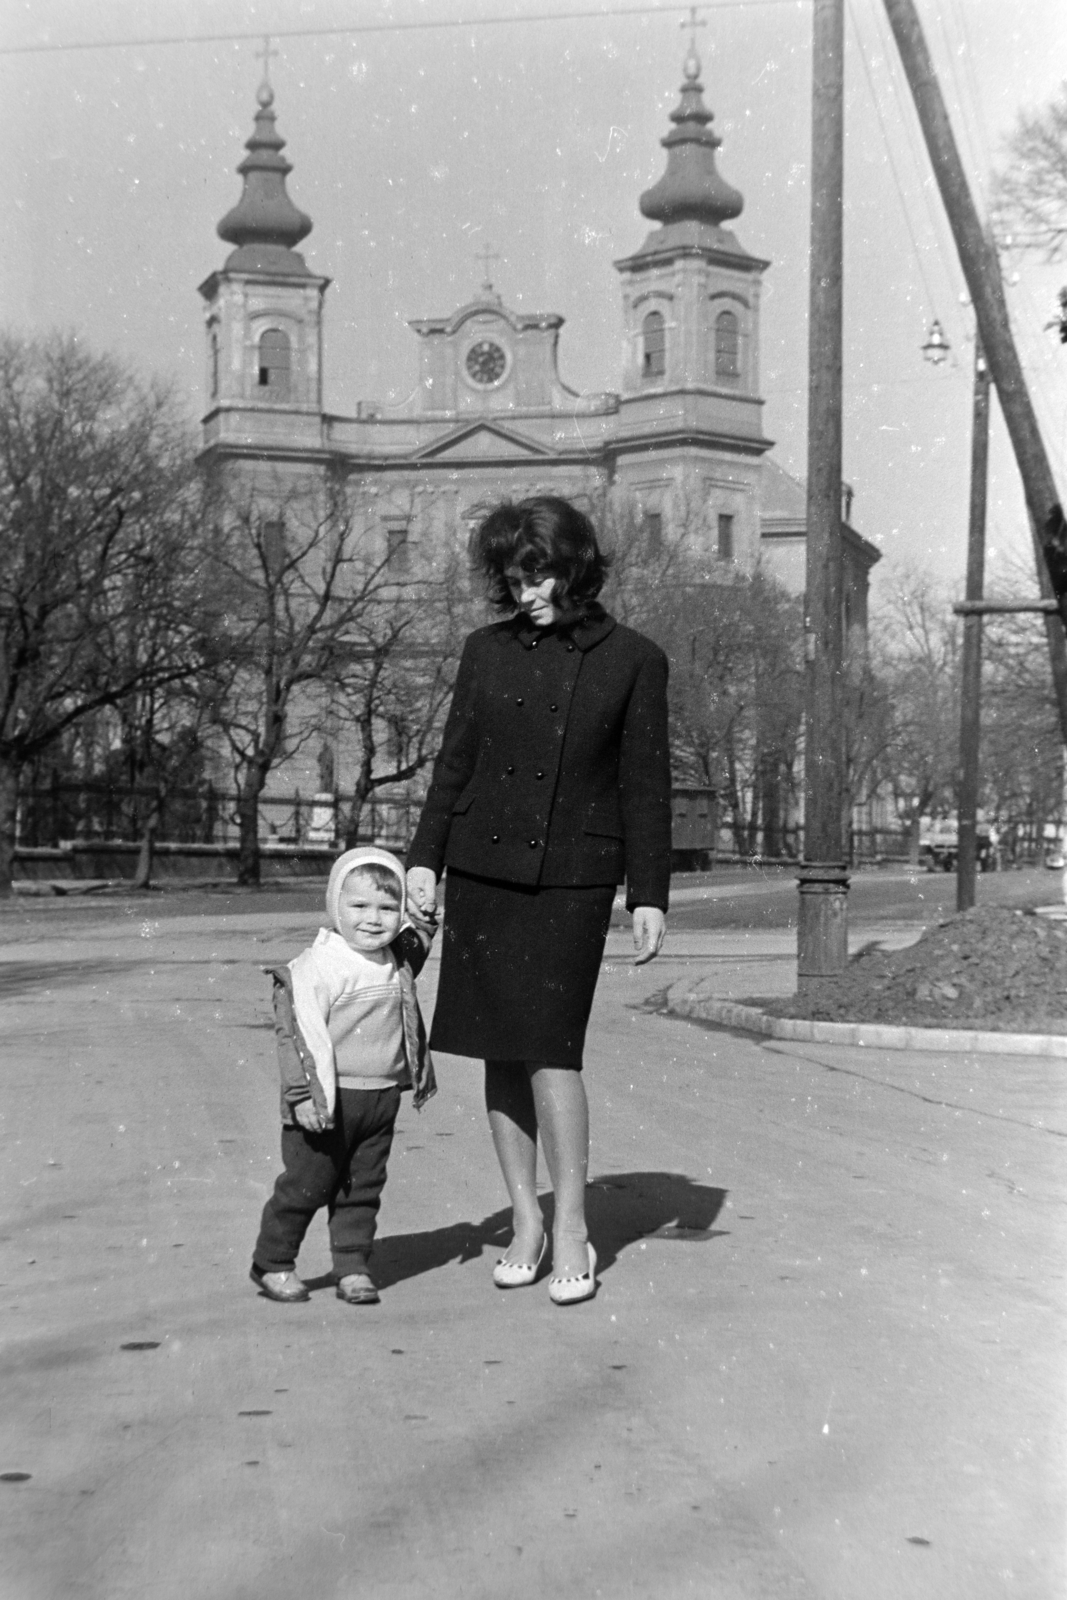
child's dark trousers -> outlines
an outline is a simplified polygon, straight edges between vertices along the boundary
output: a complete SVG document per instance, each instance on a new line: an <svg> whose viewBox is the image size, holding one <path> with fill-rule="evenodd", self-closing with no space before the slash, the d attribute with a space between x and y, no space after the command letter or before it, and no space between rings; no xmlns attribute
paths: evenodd
<svg viewBox="0 0 1067 1600"><path fill-rule="evenodd" d="M302 1240L315 1213L326 1206L334 1270L338 1277L367 1271L400 1099L399 1088L376 1090L338 1087L334 1129L315 1134L300 1127L282 1127L281 1147L284 1169L264 1210L252 1261L263 1272L293 1271Z"/></svg>

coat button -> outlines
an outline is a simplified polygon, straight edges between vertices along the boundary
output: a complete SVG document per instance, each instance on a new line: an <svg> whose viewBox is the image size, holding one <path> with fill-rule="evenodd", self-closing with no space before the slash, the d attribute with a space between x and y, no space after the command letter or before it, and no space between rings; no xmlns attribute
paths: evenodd
<svg viewBox="0 0 1067 1600"><path fill-rule="evenodd" d="M536 780L540 780L544 778L545 774L543 771L540 770L535 773Z"/></svg>
<svg viewBox="0 0 1067 1600"><path fill-rule="evenodd" d="M535 838L528 841L528 842L530 848L535 850L538 846L538 842Z"/></svg>
<svg viewBox="0 0 1067 1600"><path fill-rule="evenodd" d="M497 833L491 836L491 842L497 845L500 841L500 837Z"/></svg>
<svg viewBox="0 0 1067 1600"><path fill-rule="evenodd" d="M524 703L523 697L520 696L516 698L515 702L517 706L522 706Z"/></svg>
<svg viewBox="0 0 1067 1600"><path fill-rule="evenodd" d="M549 710L554 713L558 711L558 703L551 703Z"/></svg>
<svg viewBox="0 0 1067 1600"><path fill-rule="evenodd" d="M506 769L506 775L513 775L515 771L514 765L509 765Z"/></svg>

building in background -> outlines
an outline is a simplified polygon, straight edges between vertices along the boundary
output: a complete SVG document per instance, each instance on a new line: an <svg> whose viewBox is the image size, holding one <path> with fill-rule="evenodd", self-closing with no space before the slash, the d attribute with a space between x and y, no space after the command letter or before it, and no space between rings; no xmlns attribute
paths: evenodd
<svg viewBox="0 0 1067 1600"><path fill-rule="evenodd" d="M804 490L774 462L762 426L759 365L760 290L768 263L748 253L727 224L740 216L744 199L717 172L712 113L704 105L699 61L692 46L685 60L681 97L665 139L667 170L638 203L654 227L634 253L618 261L625 360L617 388L578 395L558 375L561 315L515 313L495 293L488 271L476 297L448 314L410 322L420 353L419 383L410 401L396 407L361 401L354 416L335 416L325 408L323 391L324 297L330 279L312 273L296 247L311 231L311 221L291 201L270 84L260 87L255 127L242 163L243 193L217 230L235 249L200 287L206 314L209 407L203 421L204 461L283 484L327 472L358 486L372 505L367 536L408 571L465 533L482 508L503 498L547 491L586 502L596 511L624 502L635 509L653 538L683 534L722 575L762 565L796 593L804 586ZM868 573L880 552L849 528L845 540L845 587L854 622L865 620Z"/></svg>
<svg viewBox="0 0 1067 1600"><path fill-rule="evenodd" d="M583 503L606 532L637 528L647 547L686 545L712 583L762 568L796 595L805 587L805 489L775 462L763 427L760 388L760 296L767 262L749 253L731 229L745 202L718 172L712 114L705 106L699 59L690 45L678 102L665 138L666 170L637 203L652 228L633 252L617 260L624 361L602 392L578 393L565 384L557 368L562 316L515 312L494 291L486 250L484 280L473 298L449 313L410 321L419 350L419 379L412 397L398 406L363 400L351 417L329 412L323 395L324 308L329 279L311 272L297 247L313 227L286 192L289 172L269 81L259 88L255 126L240 167L243 194L217 227L233 252L199 287L205 305L209 404L203 423L203 463L280 501L317 483L341 486L360 506L360 533L368 559L386 561L400 584L454 560L481 513L502 499L551 492ZM845 625L866 633L868 575L880 552L848 525L851 493L843 488ZM315 791L311 747L305 762L289 760L274 776L275 786ZM323 726L336 756L337 787L348 790L350 762L326 715ZM433 295L432 259L427 256L427 296Z"/></svg>

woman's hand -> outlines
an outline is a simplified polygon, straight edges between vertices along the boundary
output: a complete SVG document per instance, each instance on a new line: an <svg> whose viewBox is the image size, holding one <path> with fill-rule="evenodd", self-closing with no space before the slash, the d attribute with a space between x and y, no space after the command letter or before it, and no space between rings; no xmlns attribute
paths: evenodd
<svg viewBox="0 0 1067 1600"><path fill-rule="evenodd" d="M432 917L436 910L436 877L433 871L426 867L414 866L408 869L406 877L407 893L417 910L427 917Z"/></svg>
<svg viewBox="0 0 1067 1600"><path fill-rule="evenodd" d="M633 913L633 932L635 952L635 965L647 963L658 954L662 946L666 929L666 920L664 912L657 907L637 906Z"/></svg>

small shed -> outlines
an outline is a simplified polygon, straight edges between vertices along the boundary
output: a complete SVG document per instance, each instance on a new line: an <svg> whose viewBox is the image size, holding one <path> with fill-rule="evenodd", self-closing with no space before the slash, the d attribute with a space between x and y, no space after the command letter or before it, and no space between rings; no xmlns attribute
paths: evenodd
<svg viewBox="0 0 1067 1600"><path fill-rule="evenodd" d="M714 788L698 786L673 786L671 798L672 814L672 864L676 870L696 870L711 865L716 846L718 829L718 794Z"/></svg>

